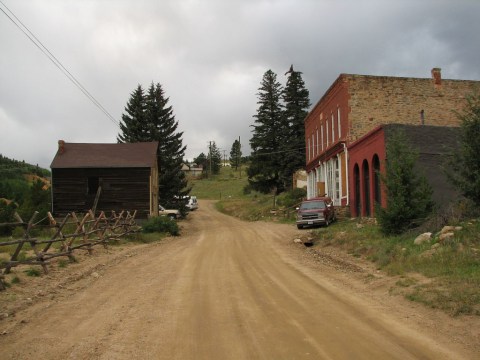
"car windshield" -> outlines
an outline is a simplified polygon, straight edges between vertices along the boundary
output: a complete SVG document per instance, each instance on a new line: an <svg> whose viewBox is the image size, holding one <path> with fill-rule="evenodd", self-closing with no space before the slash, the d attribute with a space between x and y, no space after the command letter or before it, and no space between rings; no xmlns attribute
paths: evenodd
<svg viewBox="0 0 480 360"><path fill-rule="evenodd" d="M320 209L325 209L325 202L323 201L308 201L310 202L305 202L301 204L300 208L301 210Z"/></svg>

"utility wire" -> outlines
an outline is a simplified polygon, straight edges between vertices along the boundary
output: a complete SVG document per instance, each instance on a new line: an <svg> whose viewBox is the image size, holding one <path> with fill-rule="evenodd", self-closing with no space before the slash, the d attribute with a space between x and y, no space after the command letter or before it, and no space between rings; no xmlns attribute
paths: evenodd
<svg viewBox="0 0 480 360"><path fill-rule="evenodd" d="M111 120L116 126L120 125L119 121L108 112L105 108L71 73L48 49L22 22L4 3L0 0L0 4L11 14L11 16L0 7L0 9L15 26L43 53L87 98Z"/></svg>

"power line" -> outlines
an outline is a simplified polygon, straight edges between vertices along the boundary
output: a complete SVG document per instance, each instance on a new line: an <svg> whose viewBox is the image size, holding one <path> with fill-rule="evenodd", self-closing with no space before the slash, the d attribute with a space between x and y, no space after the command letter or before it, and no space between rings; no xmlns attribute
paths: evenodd
<svg viewBox="0 0 480 360"><path fill-rule="evenodd" d="M256 151L252 149L254 155L264 156L265 155L270 155L286 153L296 153L300 150L305 150L308 148L306 147L301 147L303 148L288 149L284 150L280 150L272 152L267 152L263 153L258 151L262 149L260 149Z"/></svg>
<svg viewBox="0 0 480 360"><path fill-rule="evenodd" d="M71 73L48 49L22 22L4 3L0 0L0 4L11 14L11 16L0 7L0 11L2 11L7 17L42 53L65 75L87 98L111 120L116 126L119 126L119 121L108 112L105 108Z"/></svg>

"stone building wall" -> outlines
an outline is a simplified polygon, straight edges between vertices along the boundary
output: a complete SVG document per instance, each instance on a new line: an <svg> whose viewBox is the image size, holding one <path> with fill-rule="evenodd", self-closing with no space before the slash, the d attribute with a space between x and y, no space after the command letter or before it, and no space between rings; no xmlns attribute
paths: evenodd
<svg viewBox="0 0 480 360"><path fill-rule="evenodd" d="M417 125L458 126L461 125L455 113L463 109L466 103L465 96L472 93L476 87L480 91L480 81L450 80L441 79L440 69L432 69L432 78L411 78L353 75L344 75L347 79L349 99L349 131L348 142L354 141L380 125L393 123Z"/></svg>

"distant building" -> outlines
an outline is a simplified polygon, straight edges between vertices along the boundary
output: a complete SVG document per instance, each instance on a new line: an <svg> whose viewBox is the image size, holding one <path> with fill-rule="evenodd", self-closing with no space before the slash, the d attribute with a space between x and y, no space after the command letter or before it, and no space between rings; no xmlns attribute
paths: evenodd
<svg viewBox="0 0 480 360"><path fill-rule="evenodd" d="M292 185L293 183L293 188L305 188L306 190L307 184L307 174L305 170L297 170L293 175L293 180Z"/></svg>
<svg viewBox="0 0 480 360"><path fill-rule="evenodd" d="M417 126L425 125L444 127L457 127L460 123L454 111L461 111L465 105L465 95L469 94L480 87L480 81L454 80L441 79L441 69L433 68L431 78L415 78L341 74L308 114L305 121L306 160L307 182L307 197L309 198L326 194L332 198L336 206L350 206L354 188L352 182L353 178L349 147L373 130L386 124L405 124ZM364 165L372 177L371 169L380 166L375 162L383 160L379 154L378 158L368 158ZM367 146L374 138L362 141L362 146ZM359 213L366 215L372 214L371 210ZM372 188L364 189L372 194Z"/></svg>
<svg viewBox="0 0 480 360"><path fill-rule="evenodd" d="M186 177L189 178L196 178L201 176L203 172L203 167L202 165L192 164L187 164L183 163L182 166L181 170L184 172Z"/></svg>
<svg viewBox="0 0 480 360"><path fill-rule="evenodd" d="M116 211L127 210L131 212L137 209L137 218L144 218L158 215L158 166L157 158L158 142L111 144L69 143L60 140L58 150L51 164L52 178L52 212L56 215L64 215L70 212L84 212L92 209L97 198L97 210L108 211Z"/></svg>

